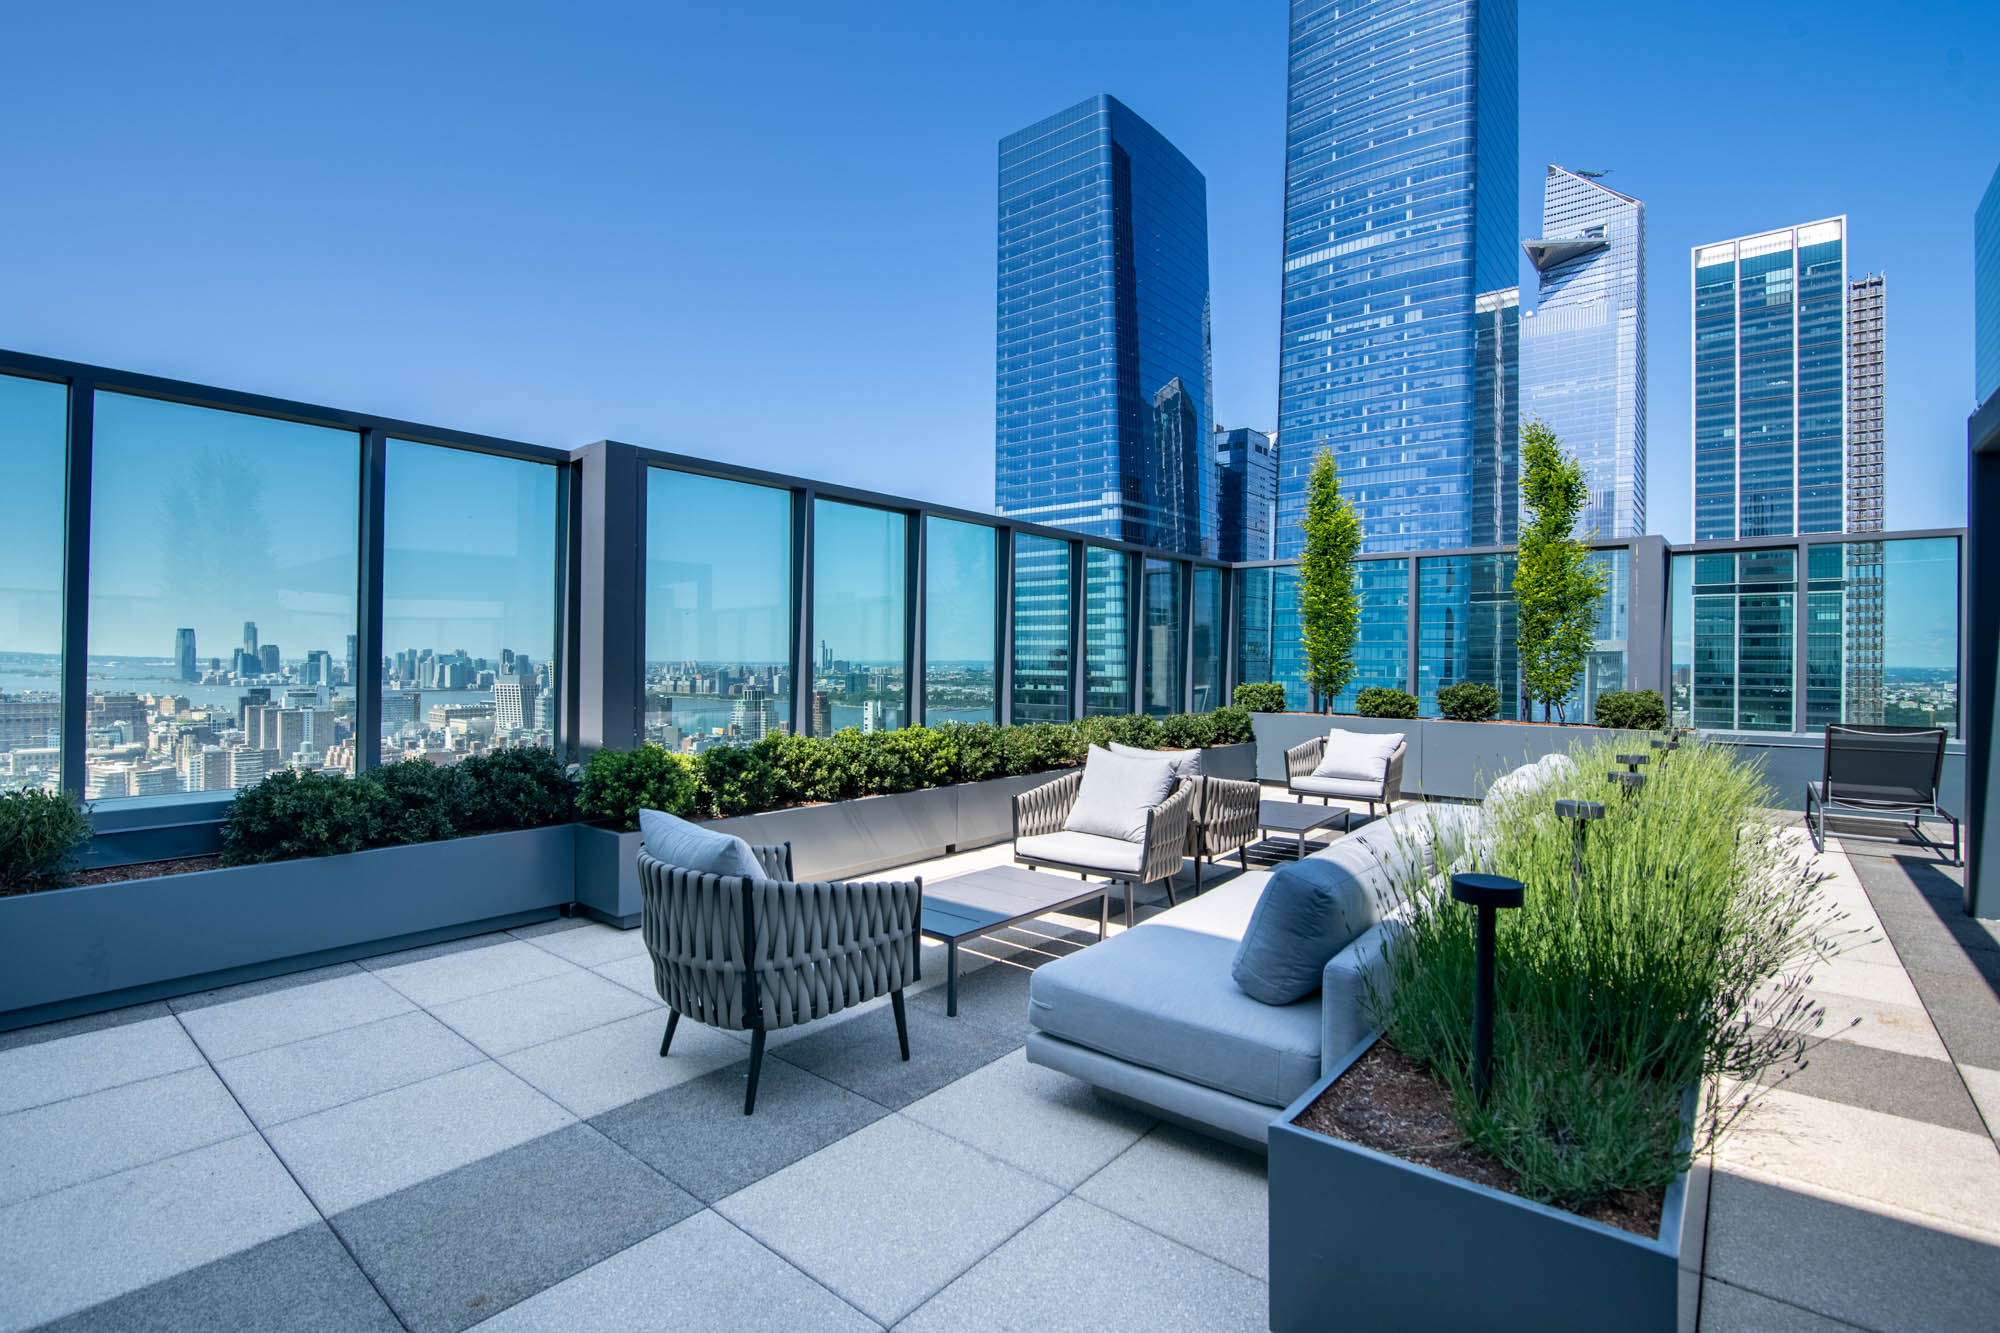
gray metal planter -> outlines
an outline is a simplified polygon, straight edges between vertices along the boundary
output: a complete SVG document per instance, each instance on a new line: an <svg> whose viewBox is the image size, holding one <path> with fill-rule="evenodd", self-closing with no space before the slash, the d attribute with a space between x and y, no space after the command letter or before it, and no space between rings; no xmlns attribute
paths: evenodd
<svg viewBox="0 0 2000 1333"><path fill-rule="evenodd" d="M71 888L0 899L0 1030L553 917L575 897L573 825L564 825L361 852Z"/></svg>
<svg viewBox="0 0 2000 1333"><path fill-rule="evenodd" d="M1255 780L1257 776L1257 743L1253 741L1202 748L1202 772L1206 775L1235 780Z"/></svg>
<svg viewBox="0 0 2000 1333"><path fill-rule="evenodd" d="M1257 739L1257 776L1269 781L1285 782L1285 750L1336 727L1355 732L1404 734L1407 745L1403 785L1404 794L1435 799L1480 800L1493 778L1552 753L1566 753L1575 745L1590 745L1612 738L1629 747L1645 751L1653 733L1613 731L1582 724L1550 725L1500 721L1470 722L1436 718L1390 719L1338 714L1265 713L1252 715Z"/></svg>
<svg viewBox="0 0 2000 1333"><path fill-rule="evenodd" d="M636 859L641 840L641 834L587 824L574 825L575 900L591 918L625 929L635 928L640 924L642 904Z"/></svg>
<svg viewBox="0 0 2000 1333"><path fill-rule="evenodd" d="M1700 1163L1668 1189L1659 1237L1643 1237L1292 1125L1292 1121L1373 1044L1373 1038L1360 1044L1272 1122L1268 1135L1270 1327L1276 1333L1328 1328L1476 1328L1484 1330L1616 1329L1623 1333L1694 1329L1696 1320L1709 1171Z"/></svg>

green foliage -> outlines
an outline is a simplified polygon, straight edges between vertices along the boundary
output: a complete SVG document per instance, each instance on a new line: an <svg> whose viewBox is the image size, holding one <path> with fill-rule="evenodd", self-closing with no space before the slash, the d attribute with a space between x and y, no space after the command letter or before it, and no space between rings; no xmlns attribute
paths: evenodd
<svg viewBox="0 0 2000 1333"><path fill-rule="evenodd" d="M1521 434L1521 485L1523 516L1514 586L1518 612L1518 648L1521 673L1530 702L1542 702L1545 721L1552 708L1563 721L1593 644L1597 605L1606 587L1606 575L1591 560L1588 539L1573 532L1588 495L1582 467L1539 419L1524 427Z"/></svg>
<svg viewBox="0 0 2000 1333"><path fill-rule="evenodd" d="M1154 718L1142 715L1090 716L1075 724L1080 755L1086 755L1091 746L1108 746L1115 743L1137 748L1157 749L1163 744L1161 723Z"/></svg>
<svg viewBox="0 0 2000 1333"><path fill-rule="evenodd" d="M760 742L751 746L713 746L697 755L694 762L698 784L698 804L702 813L711 817L737 815L773 807L779 786L778 775L769 750Z"/></svg>
<svg viewBox="0 0 2000 1333"><path fill-rule="evenodd" d="M1667 726L1667 709L1662 696L1655 690L1607 691L1599 696L1595 709L1595 722L1598 727L1634 730L1661 730Z"/></svg>
<svg viewBox="0 0 2000 1333"><path fill-rule="evenodd" d="M284 769L237 793L224 820L222 859L227 866L355 852L383 844L384 827L399 824L397 800L379 781Z"/></svg>
<svg viewBox="0 0 2000 1333"><path fill-rule="evenodd" d="M1437 691L1437 701L1440 712L1444 717L1457 720L1478 721L1489 720L1498 717L1501 702L1498 690L1493 685L1477 682L1460 682L1440 686Z"/></svg>
<svg viewBox="0 0 2000 1333"><path fill-rule="evenodd" d="M1211 739L1204 743L1214 745L1240 744L1252 742L1255 738L1250 710L1240 707L1218 709L1207 715L1212 728Z"/></svg>
<svg viewBox="0 0 2000 1333"><path fill-rule="evenodd" d="M1269 682L1245 682L1237 684L1233 693L1233 703L1238 707L1254 712L1286 712L1285 688L1281 683Z"/></svg>
<svg viewBox="0 0 2000 1333"><path fill-rule="evenodd" d="M1169 748L1198 748L1221 743L1216 738L1221 728L1216 719L1221 715L1219 711L1211 714L1175 714L1159 720L1157 745Z"/></svg>
<svg viewBox="0 0 2000 1333"><path fill-rule="evenodd" d="M684 817L697 813L698 785L693 765L686 758L651 744L627 751L601 749L593 753L585 765L576 807L584 819L610 822L626 831L637 829L637 812L644 807Z"/></svg>
<svg viewBox="0 0 2000 1333"><path fill-rule="evenodd" d="M1386 718L1416 718L1420 704L1415 695L1400 689L1381 687L1370 687L1360 691L1356 697L1356 712L1363 716Z"/></svg>
<svg viewBox="0 0 2000 1333"><path fill-rule="evenodd" d="M461 831L456 818L463 812L460 792L465 780L457 768L435 764L420 757L386 764L355 779L353 785L376 788L380 798L375 802L375 824L368 838L368 846L399 845L450 839Z"/></svg>
<svg viewBox="0 0 2000 1333"><path fill-rule="evenodd" d="M455 770L460 779L456 791L458 806L454 819L461 833L516 830L565 823L575 818L576 787L568 775L563 758L547 748L520 745L461 760Z"/></svg>
<svg viewBox="0 0 2000 1333"><path fill-rule="evenodd" d="M974 782L1010 775L1007 748L1001 728L989 723L954 723L943 723L935 729L945 737L955 758L951 782Z"/></svg>
<svg viewBox="0 0 2000 1333"><path fill-rule="evenodd" d="M1611 741L1577 753L1575 770L1540 789L1502 802L1457 868L1503 874L1523 881L1525 905L1498 915L1493 1086L1487 1104L1480 1106L1469 1083L1475 939L1473 912L1419 879L1405 882L1409 922L1391 957L1389 988L1369 998L1392 1043L1451 1089L1455 1119L1469 1141L1514 1172L1526 1197L1575 1208L1623 1191L1663 1188L1729 1128L1780 1067L1798 1068L1823 1013L1804 991L1810 969L1844 945L1834 930L1842 916L1803 865L1794 833L1761 813L1776 802L1758 767L1727 747L1691 741L1651 771L1646 785L1629 799L1609 794L1602 775L1615 766ZM1552 812L1558 798L1595 799L1606 806L1578 852L1573 825ZM1709 1079L1717 1081L1689 1148L1681 1145L1683 1096Z"/></svg>
<svg viewBox="0 0 2000 1333"><path fill-rule="evenodd" d="M0 896L64 887L77 854L90 841L91 831L87 812L72 794L19 790L0 793Z"/></svg>
<svg viewBox="0 0 2000 1333"><path fill-rule="evenodd" d="M1308 482L1299 573L1300 613L1307 682L1317 692L1323 709L1346 688L1354 673L1354 652L1359 630L1359 605L1353 563L1361 548L1362 528L1351 502L1341 494L1337 465L1330 450L1322 448L1315 457Z"/></svg>

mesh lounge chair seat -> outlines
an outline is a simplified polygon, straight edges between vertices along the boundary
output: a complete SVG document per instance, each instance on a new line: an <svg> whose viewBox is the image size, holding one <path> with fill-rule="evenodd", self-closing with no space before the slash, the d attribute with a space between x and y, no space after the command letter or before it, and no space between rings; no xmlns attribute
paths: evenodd
<svg viewBox="0 0 2000 1333"><path fill-rule="evenodd" d="M1947 732L1942 728L1874 727L1832 724L1826 728L1825 756L1822 780L1806 785L1805 814L1816 848L1824 850L1828 814L1868 818L1905 817L1918 841L1942 853L1923 831L1923 819L1940 819L1952 827L1951 861L1962 865L1960 821L1938 803Z"/></svg>

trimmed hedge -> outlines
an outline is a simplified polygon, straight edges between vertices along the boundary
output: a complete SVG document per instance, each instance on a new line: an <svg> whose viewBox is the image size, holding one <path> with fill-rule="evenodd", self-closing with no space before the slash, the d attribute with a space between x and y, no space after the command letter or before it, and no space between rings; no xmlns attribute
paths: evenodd
<svg viewBox="0 0 2000 1333"><path fill-rule="evenodd" d="M1658 730L1666 728L1668 717L1665 703L1659 692L1652 690L1608 691L1599 696L1595 706L1595 723L1598 727L1634 730Z"/></svg>
<svg viewBox="0 0 2000 1333"><path fill-rule="evenodd" d="M1416 696L1404 690L1384 687L1370 687L1360 691L1356 697L1356 711L1360 716L1404 719L1416 717L1420 708Z"/></svg>
<svg viewBox="0 0 2000 1333"><path fill-rule="evenodd" d="M92 838L88 814L73 794L20 790L0 793L0 897L65 886L76 855Z"/></svg>
<svg viewBox="0 0 2000 1333"><path fill-rule="evenodd" d="M1282 684L1271 682L1258 683L1239 683L1234 689L1232 701L1236 707L1252 712L1286 712L1285 688Z"/></svg>
<svg viewBox="0 0 2000 1333"><path fill-rule="evenodd" d="M1474 721L1492 720L1498 716L1501 702L1498 690L1493 685L1477 682L1461 682L1439 686L1436 697L1441 715L1448 719Z"/></svg>

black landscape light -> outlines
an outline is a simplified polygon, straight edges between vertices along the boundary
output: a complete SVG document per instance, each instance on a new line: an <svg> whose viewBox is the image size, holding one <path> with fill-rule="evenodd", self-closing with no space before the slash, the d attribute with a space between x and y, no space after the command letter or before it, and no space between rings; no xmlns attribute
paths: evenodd
<svg viewBox="0 0 2000 1333"><path fill-rule="evenodd" d="M1483 1106L1490 1090L1494 1015L1496 914L1499 909L1520 907L1525 891L1521 881L1503 876L1464 872L1450 876L1452 897L1477 909L1473 1077L1477 1099Z"/></svg>
<svg viewBox="0 0 2000 1333"><path fill-rule="evenodd" d="M1555 815L1573 822L1572 873L1572 893L1580 889L1583 860L1589 824L1605 817L1605 806L1599 802L1570 799L1561 799L1555 802Z"/></svg>

